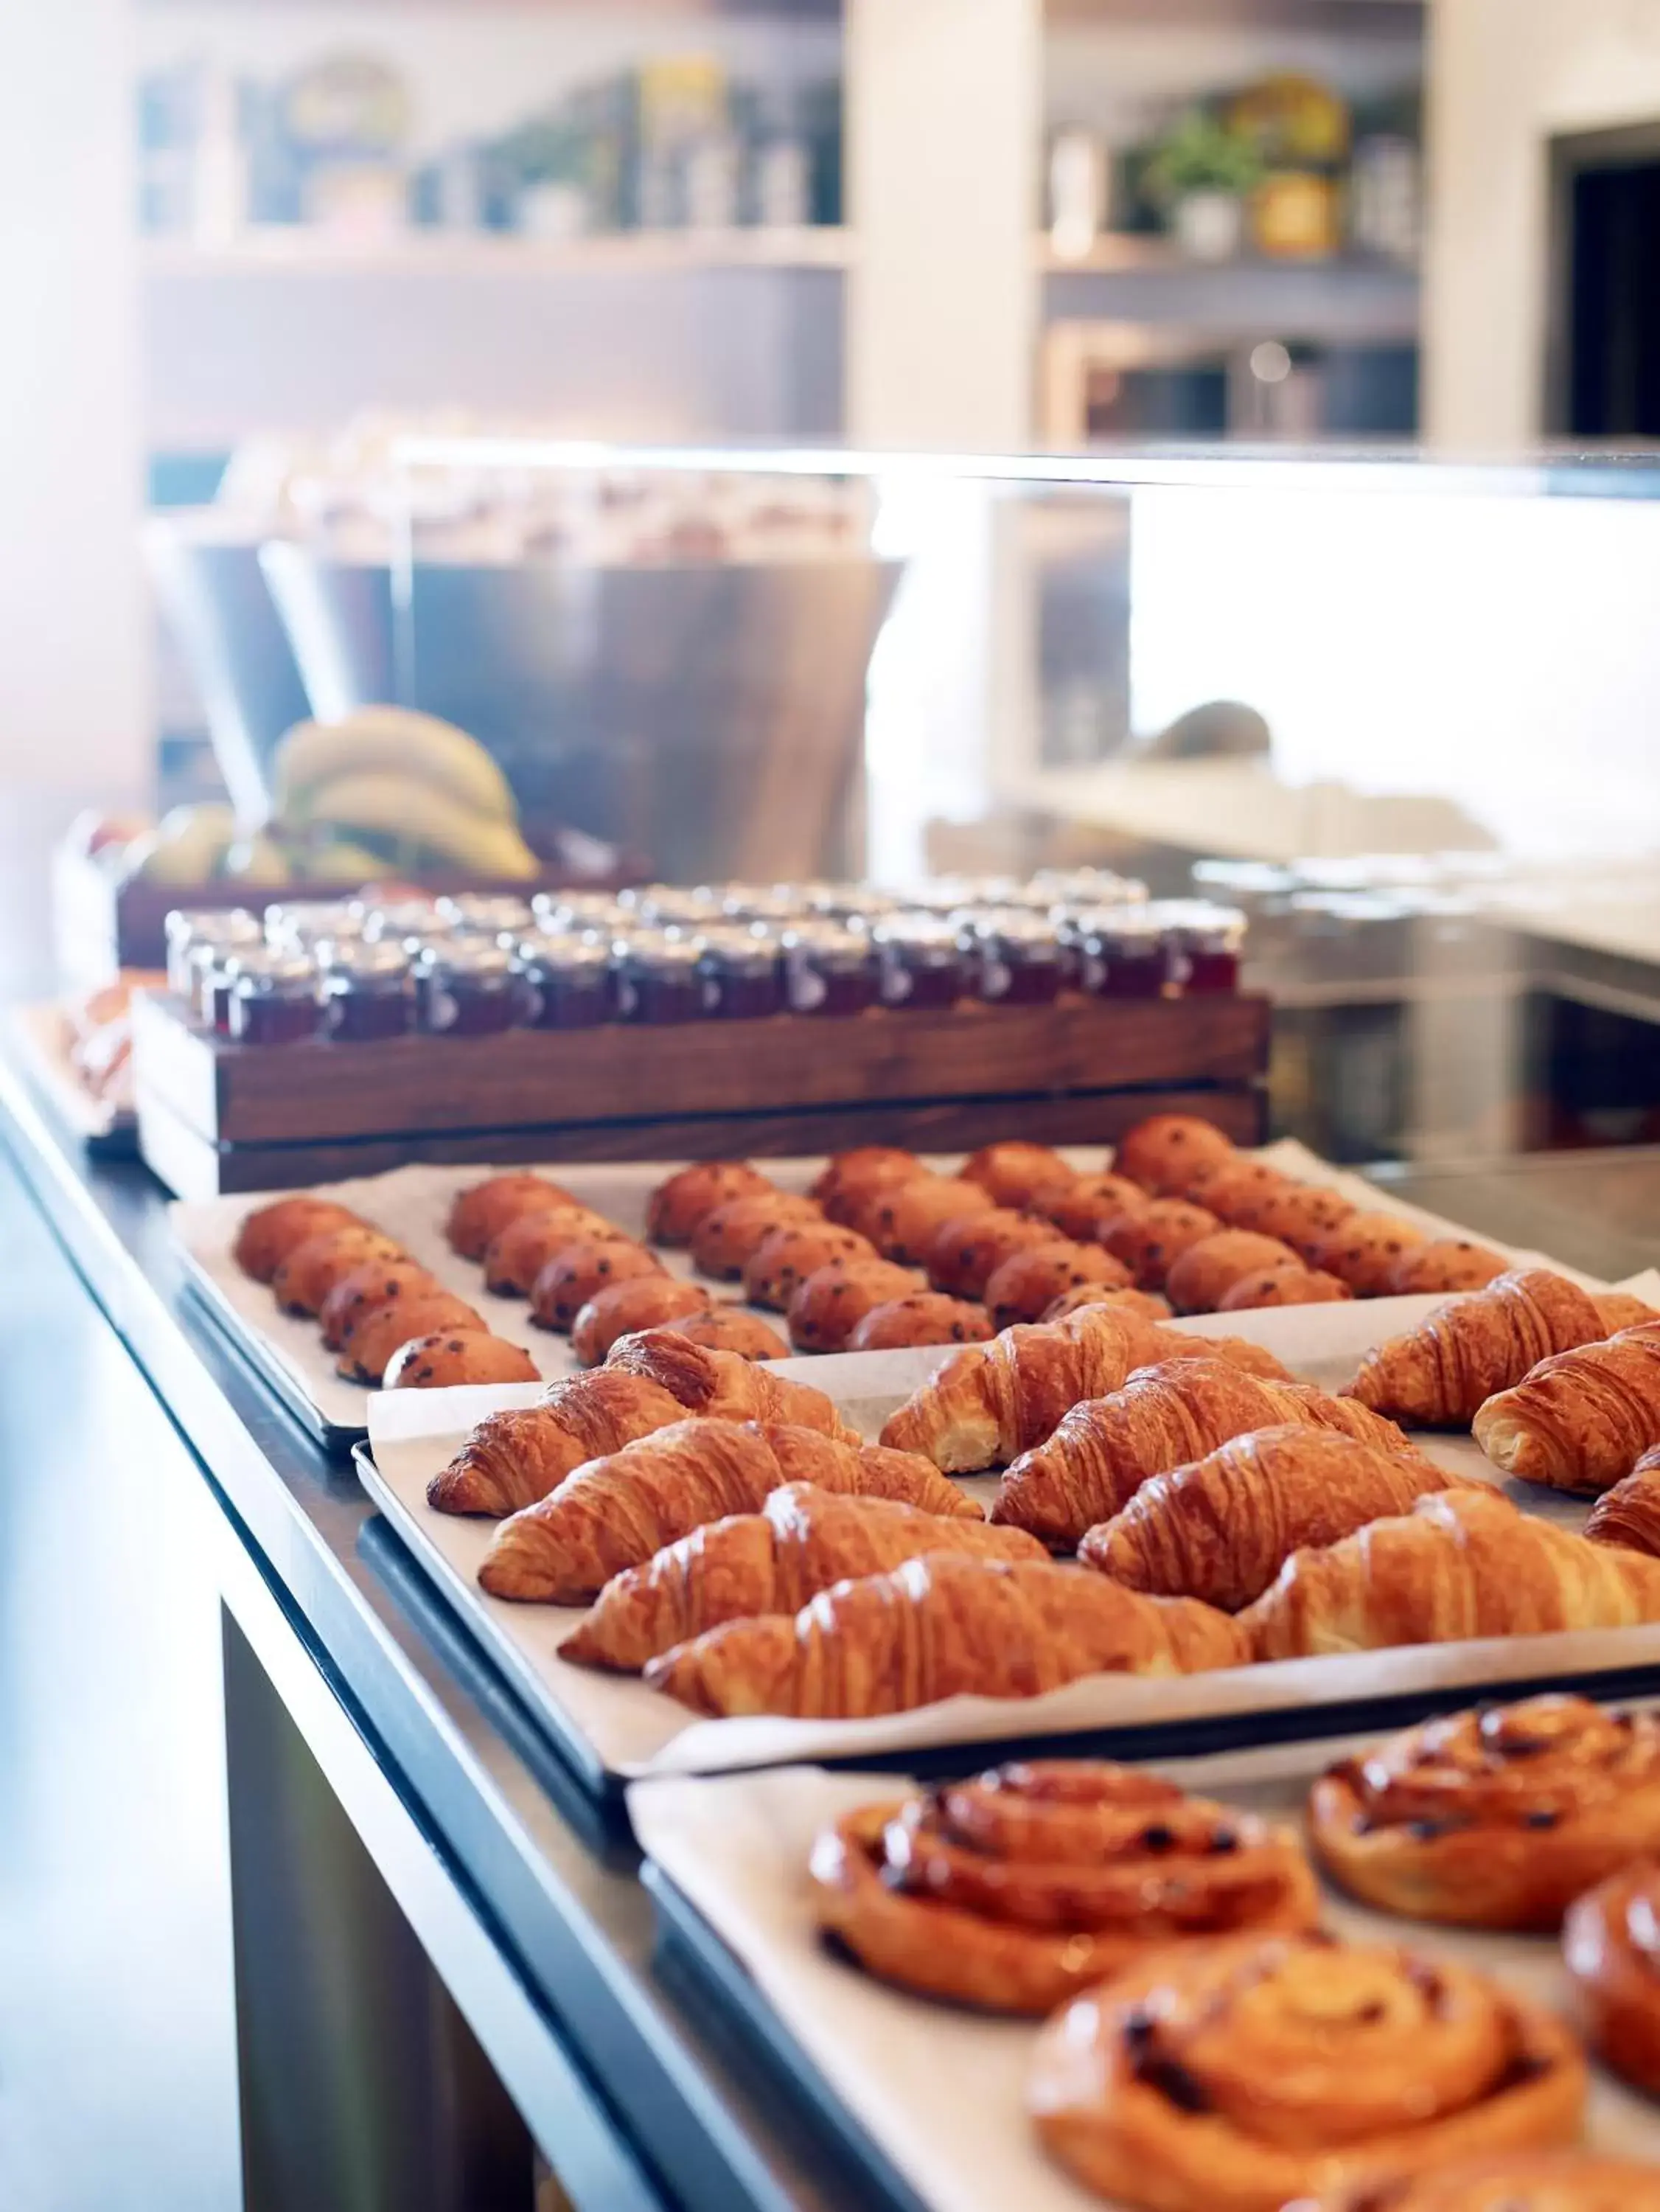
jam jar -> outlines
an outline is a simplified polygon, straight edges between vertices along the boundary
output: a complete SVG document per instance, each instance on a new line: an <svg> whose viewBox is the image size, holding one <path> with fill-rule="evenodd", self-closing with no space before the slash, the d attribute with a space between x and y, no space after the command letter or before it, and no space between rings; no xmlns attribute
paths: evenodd
<svg viewBox="0 0 1660 2212"><path fill-rule="evenodd" d="M1158 918L1163 934L1166 963L1166 988L1176 995L1227 994L1238 991L1246 919L1239 909L1197 900L1154 902L1148 910Z"/></svg>
<svg viewBox="0 0 1660 2212"><path fill-rule="evenodd" d="M1160 923L1147 903L1089 908L1069 916L1064 927L1066 936L1081 959L1080 987L1091 994L1112 998L1156 998L1162 995L1166 980L1166 953Z"/></svg>
<svg viewBox="0 0 1660 2212"><path fill-rule="evenodd" d="M519 1009L518 984L509 951L492 942L471 937L426 944L414 957L414 975L416 1027L428 1033L462 1036L481 1036L502 1032L516 1025Z"/></svg>
<svg viewBox="0 0 1660 2212"><path fill-rule="evenodd" d="M680 1024L700 1018L706 1011L704 979L701 971L702 946L696 938L671 932L641 929L620 935L613 943L611 957L619 1015L627 1021L648 1024Z"/></svg>
<svg viewBox="0 0 1660 2212"><path fill-rule="evenodd" d="M881 966L880 995L883 1005L921 1010L949 1008L969 989L969 975L955 924L944 917L930 914L901 912L877 921L869 932Z"/></svg>
<svg viewBox="0 0 1660 2212"><path fill-rule="evenodd" d="M274 946L291 951L306 951L325 941L338 942L363 936L366 917L359 902L343 900L278 902L265 908L264 937Z"/></svg>
<svg viewBox="0 0 1660 2212"><path fill-rule="evenodd" d="M636 918L632 909L623 904L618 896L609 892L557 891L537 893L530 902L535 925L544 933L591 933L608 939L618 930L635 926Z"/></svg>
<svg viewBox="0 0 1660 2212"><path fill-rule="evenodd" d="M279 1046L308 1040L318 1035L321 1017L318 968L309 955L276 948L247 949L239 953L228 984L227 1032L233 1042L252 1046Z"/></svg>
<svg viewBox="0 0 1660 2212"><path fill-rule="evenodd" d="M779 931L803 919L803 908L796 894L787 887L781 889L739 884L724 886L721 909L726 917L743 924L759 923Z"/></svg>
<svg viewBox="0 0 1660 2212"><path fill-rule="evenodd" d="M1053 1002L1067 981L1067 962L1056 925L1029 910L997 908L959 917L959 943L973 963L972 974L977 994L986 1001L1014 1005Z"/></svg>
<svg viewBox="0 0 1660 2212"><path fill-rule="evenodd" d="M766 932L730 925L703 930L699 936L706 1007L713 1016L726 1019L760 1018L780 1013L786 1005L782 949L777 938Z"/></svg>
<svg viewBox="0 0 1660 2212"><path fill-rule="evenodd" d="M259 917L245 908L214 910L176 909L168 913L164 924L167 946L166 964L169 989L200 1009L197 953L238 945L254 945L264 942L264 931Z"/></svg>
<svg viewBox="0 0 1660 2212"><path fill-rule="evenodd" d="M1039 870L1030 878L1028 888L1035 902L1050 908L1102 908L1143 902L1148 896L1146 884L1103 867L1082 866L1075 868Z"/></svg>
<svg viewBox="0 0 1660 2212"><path fill-rule="evenodd" d="M722 912L722 895L719 890L707 886L688 887L652 883L619 893L618 904L628 912L632 924L656 928L694 927L719 917Z"/></svg>
<svg viewBox="0 0 1660 2212"><path fill-rule="evenodd" d="M873 928L876 923L907 910L907 902L893 894L861 884L824 884L807 887L807 902L811 913L854 926Z"/></svg>
<svg viewBox="0 0 1660 2212"><path fill-rule="evenodd" d="M435 906L438 915L454 934L504 939L530 929L533 918L529 902L512 895L463 895L439 898Z"/></svg>
<svg viewBox="0 0 1660 2212"><path fill-rule="evenodd" d="M439 915L433 901L412 897L360 907L363 936L371 940L390 939L405 944L413 953L427 942L449 937L449 926Z"/></svg>
<svg viewBox="0 0 1660 2212"><path fill-rule="evenodd" d="M595 937L574 933L529 932L519 937L513 948L513 966L519 985L520 1018L530 1026L549 1030L573 1030L597 1026L615 1018L617 1010L616 984L608 945Z"/></svg>
<svg viewBox="0 0 1660 2212"><path fill-rule="evenodd" d="M785 931L782 937L787 1000L792 1012L825 1016L850 1016L862 1012L880 1001L881 969L878 951L869 933L828 921L801 921Z"/></svg>
<svg viewBox="0 0 1660 2212"><path fill-rule="evenodd" d="M318 947L325 1034L342 1041L360 1043L405 1034L414 1024L413 962L405 946L391 939L371 942L359 939L342 939Z"/></svg>

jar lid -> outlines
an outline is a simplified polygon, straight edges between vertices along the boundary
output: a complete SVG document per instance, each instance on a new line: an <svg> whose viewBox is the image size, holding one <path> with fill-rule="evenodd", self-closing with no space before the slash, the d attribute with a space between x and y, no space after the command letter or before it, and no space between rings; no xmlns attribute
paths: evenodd
<svg viewBox="0 0 1660 2212"><path fill-rule="evenodd" d="M451 927L473 933L489 935L525 928L532 919L529 902L512 895L461 895L442 897L437 902L436 912Z"/></svg>
<svg viewBox="0 0 1660 2212"><path fill-rule="evenodd" d="M784 932L780 940L786 951L797 952L812 963L862 963L870 959L873 946L868 934L828 920L810 919L799 921Z"/></svg>
<svg viewBox="0 0 1660 2212"><path fill-rule="evenodd" d="M667 931L641 929L624 933L613 940L612 958L628 966L648 969L658 973L689 973L695 971L702 957L702 945L698 939Z"/></svg>
<svg viewBox="0 0 1660 2212"><path fill-rule="evenodd" d="M533 916L544 930L554 933L591 930L607 933L635 919L633 910L624 905L619 896L608 892L559 891L536 894L530 902Z"/></svg>
<svg viewBox="0 0 1660 2212"><path fill-rule="evenodd" d="M424 900L403 900L370 908L363 912L363 934L372 939L391 938L424 940L447 934L448 926L432 901Z"/></svg>
<svg viewBox="0 0 1660 2212"><path fill-rule="evenodd" d="M1161 926L1150 904L1111 904L1082 908L1067 915L1062 927L1066 937L1082 942L1105 939L1121 943L1131 939L1151 945L1159 939Z"/></svg>
<svg viewBox="0 0 1660 2212"><path fill-rule="evenodd" d="M248 948L239 951L229 972L230 988L236 995L251 996L257 993L296 999L314 992L318 980L318 963L307 954L278 947Z"/></svg>
<svg viewBox="0 0 1660 2212"><path fill-rule="evenodd" d="M642 922L658 927L697 921L718 915L722 909L719 892L707 886L692 887L654 884L630 888L618 894L618 907Z"/></svg>
<svg viewBox="0 0 1660 2212"><path fill-rule="evenodd" d="M519 935L513 946L513 955L519 966L538 965L568 972L576 969L606 970L611 957L608 945L596 936L575 932L530 932Z"/></svg>
<svg viewBox="0 0 1660 2212"><path fill-rule="evenodd" d="M1199 940L1209 945L1218 943L1236 946L1244 940L1247 918L1239 909L1200 900L1172 900L1151 902L1148 908L1164 934L1179 941Z"/></svg>
<svg viewBox="0 0 1660 2212"><path fill-rule="evenodd" d="M423 974L437 974L450 978L464 977L482 981L507 979L512 970L512 960L509 950L492 940L469 937L424 945L418 957L418 963Z"/></svg>
<svg viewBox="0 0 1660 2212"><path fill-rule="evenodd" d="M755 887L730 886L723 902L722 913L733 919L789 925L803 918L804 909L794 894Z"/></svg>
<svg viewBox="0 0 1660 2212"><path fill-rule="evenodd" d="M362 935L366 921L361 910L354 902L343 900L274 902L264 911L264 934L271 943L309 943L322 939Z"/></svg>
<svg viewBox="0 0 1660 2212"><path fill-rule="evenodd" d="M876 944L905 951L911 950L954 953L959 948L960 933L957 924L946 916L927 912L901 911L886 915L875 921L869 934Z"/></svg>
<svg viewBox="0 0 1660 2212"><path fill-rule="evenodd" d="M264 928L260 917L245 908L218 909L172 909L167 915L163 927L169 945L185 942L208 945L251 944L264 940Z"/></svg>
<svg viewBox="0 0 1660 2212"><path fill-rule="evenodd" d="M1051 905L1100 907L1142 901L1148 896L1146 885L1138 879L1124 877L1106 867L1083 866L1075 868L1040 870L1031 878L1028 889Z"/></svg>
<svg viewBox="0 0 1660 2212"><path fill-rule="evenodd" d="M403 942L391 938L369 940L356 937L323 940L315 949L318 963L326 977L337 976L354 981L383 983L407 977L412 964L410 953Z"/></svg>
<svg viewBox="0 0 1660 2212"><path fill-rule="evenodd" d="M958 917L960 933L982 943L1018 944L1024 949L1045 945L1058 951L1058 939L1054 924L1045 915L1021 908L997 907L969 910Z"/></svg>

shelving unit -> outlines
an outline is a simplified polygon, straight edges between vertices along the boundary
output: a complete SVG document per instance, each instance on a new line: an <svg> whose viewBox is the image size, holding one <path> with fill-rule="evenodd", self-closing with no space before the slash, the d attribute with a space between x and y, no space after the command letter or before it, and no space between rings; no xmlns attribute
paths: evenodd
<svg viewBox="0 0 1660 2212"><path fill-rule="evenodd" d="M183 238L150 237L142 242L140 265L146 278L169 283L253 276L277 278L314 276L442 277L478 276L539 277L734 270L838 270L851 265L856 245L851 233L839 227L642 231L551 239L502 232L417 230L383 239L354 239L297 226L257 229L219 245Z"/></svg>

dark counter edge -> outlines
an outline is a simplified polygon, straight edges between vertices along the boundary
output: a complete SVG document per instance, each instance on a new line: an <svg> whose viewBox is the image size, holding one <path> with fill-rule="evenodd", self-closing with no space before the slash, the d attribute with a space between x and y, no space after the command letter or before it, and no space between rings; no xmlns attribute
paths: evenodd
<svg viewBox="0 0 1660 2212"><path fill-rule="evenodd" d="M547 1808L548 1786L419 1634L358 1536L376 1517L356 1482L288 1419L193 1302L166 1218L167 1197L138 1164L89 1161L14 1065L0 1062L0 1134L24 1185L176 1427L295 1639L441 1866L479 1942L495 1949L548 2034L536 2077L550 2085L544 2110L524 2110L526 2126L560 2166L589 2178L575 2201L621 2208L670 2203L715 2212L857 2203L857 2184L826 2166L825 2147L754 2083L740 2084L732 2051L712 2023L689 2025L649 1974L637 1926L630 1958L525 1829L457 1718L495 1738L490 1764ZM600 1880L639 1889L632 1864L625 1877L592 1863ZM492 2021L473 2018L473 2029L493 2057Z"/></svg>

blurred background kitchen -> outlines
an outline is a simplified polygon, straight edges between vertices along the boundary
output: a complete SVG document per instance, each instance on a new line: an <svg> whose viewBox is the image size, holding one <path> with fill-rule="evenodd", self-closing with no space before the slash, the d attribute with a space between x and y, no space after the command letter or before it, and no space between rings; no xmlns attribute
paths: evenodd
<svg viewBox="0 0 1660 2212"><path fill-rule="evenodd" d="M54 0L0 22L0 270L14 315L0 358L0 780L5 988L39 994L86 954L85 871L256 890L418 858L387 794L300 850L265 772L283 730L391 699L443 715L477 736L508 769L536 863L669 878L993 875L1099 861L1238 904L1251 920L1246 974L1277 995L1274 1118L1341 1158L1451 1158L1657 1137L1660 473L1598 462L1660 431L1660 0ZM782 442L899 454L1093 455L1095 483L902 462L791 474L718 467L718 448ZM1203 444L1251 459L1174 475L1147 457ZM615 444L701 449L669 470L591 450ZM1442 460L1427 477L1376 459L1421 441Z"/></svg>

